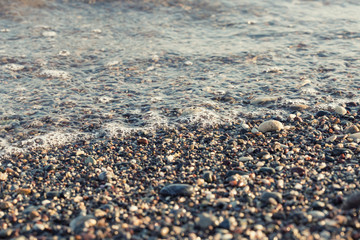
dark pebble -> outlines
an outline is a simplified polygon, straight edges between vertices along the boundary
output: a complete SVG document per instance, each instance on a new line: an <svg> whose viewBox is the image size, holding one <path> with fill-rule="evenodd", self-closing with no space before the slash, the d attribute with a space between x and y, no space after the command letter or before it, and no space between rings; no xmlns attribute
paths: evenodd
<svg viewBox="0 0 360 240"><path fill-rule="evenodd" d="M293 167L291 170L292 173L296 173L300 175L298 176L304 176L306 173L305 169L304 169L301 167Z"/></svg>
<svg viewBox="0 0 360 240"><path fill-rule="evenodd" d="M190 196L194 193L194 189L191 185L185 184L171 184L166 186L160 190L160 194L167 196Z"/></svg>
<svg viewBox="0 0 360 240"><path fill-rule="evenodd" d="M316 117L319 117L331 115L331 113L330 112L321 110L322 111L318 111L316 114Z"/></svg>
<svg viewBox="0 0 360 240"><path fill-rule="evenodd" d="M282 201L282 197L281 193L275 192L264 192L261 196L260 200L265 203L268 203L270 198L272 198L276 200L278 204L279 203L283 202Z"/></svg>
<svg viewBox="0 0 360 240"><path fill-rule="evenodd" d="M274 168L268 167L261 167L259 171L263 173L271 175L276 173L276 170Z"/></svg>

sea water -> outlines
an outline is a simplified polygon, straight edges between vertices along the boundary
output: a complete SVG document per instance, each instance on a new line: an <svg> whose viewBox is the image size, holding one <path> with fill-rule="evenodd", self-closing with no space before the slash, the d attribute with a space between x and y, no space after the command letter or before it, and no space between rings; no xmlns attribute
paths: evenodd
<svg viewBox="0 0 360 240"><path fill-rule="evenodd" d="M2 155L16 151L67 143L80 138L101 138L138 130L183 124L213 125L226 123L267 114L274 116L285 117L292 111L290 107L295 104L305 104L310 106L309 112L351 102L359 102L360 36L360 5L359 1L295 0L262 1L246 0L179 0L157 1L153 0L84 2L80 1L3 1L0 5L0 151Z"/></svg>

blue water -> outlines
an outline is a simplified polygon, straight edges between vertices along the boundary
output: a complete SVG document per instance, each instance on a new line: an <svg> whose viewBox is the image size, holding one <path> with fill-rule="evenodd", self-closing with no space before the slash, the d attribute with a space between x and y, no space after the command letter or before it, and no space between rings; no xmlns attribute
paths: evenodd
<svg viewBox="0 0 360 240"><path fill-rule="evenodd" d="M0 148L2 153L67 142L79 138L111 136L133 130L145 129L191 123L205 125L230 122L240 119L267 114L285 117L294 111L289 107L295 104L305 104L311 106L307 111L328 110L339 104L345 105L351 102L359 103L360 9L359 1L292 1L288 0L270 1L235 0L207 1L112 1L90 4L77 1L43 1L35 6L18 2L0 5ZM273 100L266 104L253 104L253 100L270 96Z"/></svg>

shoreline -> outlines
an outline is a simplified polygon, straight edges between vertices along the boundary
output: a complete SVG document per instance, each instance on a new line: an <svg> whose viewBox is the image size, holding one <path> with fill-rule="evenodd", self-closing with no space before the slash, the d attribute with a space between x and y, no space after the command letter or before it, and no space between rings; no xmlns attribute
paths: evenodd
<svg viewBox="0 0 360 240"><path fill-rule="evenodd" d="M137 133L111 140L97 141L85 141L45 150L39 150L1 160L0 171L0 229L0 238L24 239L32 236L41 239L126 239L313 239L355 239L360 237L360 232L357 228L360 202L354 194L360 190L358 178L360 153L359 141L348 136L359 131L359 116L348 113L342 115L319 110L318 114L301 116L294 115L281 123L285 126L283 130L263 133L256 131L260 124L268 119L253 119L246 122L247 127L241 123L211 127L184 126L173 129L160 129L155 132Z"/></svg>

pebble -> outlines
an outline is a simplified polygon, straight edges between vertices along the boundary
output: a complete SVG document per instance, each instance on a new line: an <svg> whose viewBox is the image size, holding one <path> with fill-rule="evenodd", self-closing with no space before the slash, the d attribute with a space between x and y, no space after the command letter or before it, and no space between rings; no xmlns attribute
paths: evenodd
<svg viewBox="0 0 360 240"><path fill-rule="evenodd" d="M88 228L96 225L96 218L92 215L84 215L86 216L81 215L77 217L70 222L70 228L71 228L73 232L77 233L81 232L84 228Z"/></svg>
<svg viewBox="0 0 360 240"><path fill-rule="evenodd" d="M303 111L309 108L309 106L304 104L296 104L289 107L292 109L298 111Z"/></svg>
<svg viewBox="0 0 360 240"><path fill-rule="evenodd" d="M92 157L90 156L85 159L85 164L89 165L90 164L94 165L95 163L96 165L96 160Z"/></svg>
<svg viewBox="0 0 360 240"><path fill-rule="evenodd" d="M271 198L275 200L276 200L277 203L282 203L282 194L278 192L265 192L261 195L260 200L263 202L268 203Z"/></svg>
<svg viewBox="0 0 360 240"><path fill-rule="evenodd" d="M342 206L343 211L344 210L348 210L360 207L360 192L356 192L352 194L345 200L345 201Z"/></svg>
<svg viewBox="0 0 360 240"><path fill-rule="evenodd" d="M308 214L312 216L312 218L317 220L322 219L325 217L325 213L321 211L317 210L311 210L313 211L309 211Z"/></svg>
<svg viewBox="0 0 360 240"><path fill-rule="evenodd" d="M350 138L354 140L360 140L360 132L358 132L356 133L350 134L349 137Z"/></svg>
<svg viewBox="0 0 360 240"><path fill-rule="evenodd" d="M5 173L0 172L0 181L6 181L8 177L8 175L9 174Z"/></svg>
<svg viewBox="0 0 360 240"><path fill-rule="evenodd" d="M204 230L209 228L211 226L215 225L217 222L217 220L215 216L209 213L202 213L195 219L195 223L199 228Z"/></svg>
<svg viewBox="0 0 360 240"><path fill-rule="evenodd" d="M191 185L185 184L171 184L164 187L160 190L160 194L167 196L191 196L193 193L194 195L194 189Z"/></svg>
<svg viewBox="0 0 360 240"><path fill-rule="evenodd" d="M221 228L222 228L233 231L238 224L235 218L236 217L230 217L225 219L219 224L220 229Z"/></svg>
<svg viewBox="0 0 360 240"><path fill-rule="evenodd" d="M255 98L251 100L251 104L265 104L270 102L274 102L278 100L278 97L258 97L256 98Z"/></svg>
<svg viewBox="0 0 360 240"><path fill-rule="evenodd" d="M214 181L215 177L212 171L206 171L203 173L203 177L206 182L210 183Z"/></svg>
<svg viewBox="0 0 360 240"><path fill-rule="evenodd" d="M259 171L263 173L271 175L276 173L276 170L274 168L270 167L261 167Z"/></svg>
<svg viewBox="0 0 360 240"><path fill-rule="evenodd" d="M335 109L334 109L337 114L341 115L345 115L347 112L347 111L344 107L340 106L336 106Z"/></svg>
<svg viewBox="0 0 360 240"><path fill-rule="evenodd" d="M356 125L352 125L350 126L345 129L345 133L350 133L351 134L356 133L360 131L358 127Z"/></svg>
<svg viewBox="0 0 360 240"><path fill-rule="evenodd" d="M260 124L258 128L259 131L265 133L265 132L278 131L284 128L283 124L280 122L276 120L269 120Z"/></svg>
<svg viewBox="0 0 360 240"><path fill-rule="evenodd" d="M58 34L56 32L52 31L45 31L41 34L45 37L54 37Z"/></svg>

